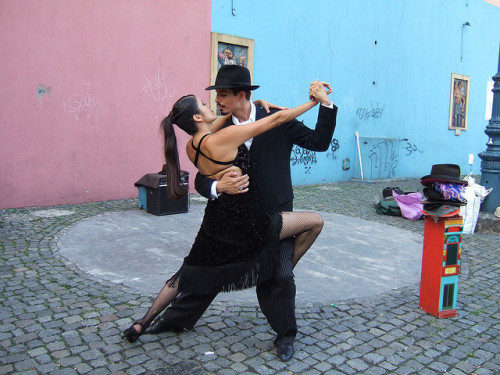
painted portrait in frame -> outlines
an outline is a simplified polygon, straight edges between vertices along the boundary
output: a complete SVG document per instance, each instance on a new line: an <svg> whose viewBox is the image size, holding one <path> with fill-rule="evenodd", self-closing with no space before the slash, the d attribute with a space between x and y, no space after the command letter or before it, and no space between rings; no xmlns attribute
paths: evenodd
<svg viewBox="0 0 500 375"><path fill-rule="evenodd" d="M468 105L470 81L470 77L453 73L451 81L450 106L449 113L449 129L454 129L456 135L459 135L461 130L467 130Z"/></svg>
<svg viewBox="0 0 500 375"><path fill-rule="evenodd" d="M221 66L228 64L245 66L250 72L253 81L254 44L254 40L246 38L212 32L211 35L211 78L210 85L214 84L217 73ZM215 90L210 90L210 100L211 108L216 110L215 101Z"/></svg>

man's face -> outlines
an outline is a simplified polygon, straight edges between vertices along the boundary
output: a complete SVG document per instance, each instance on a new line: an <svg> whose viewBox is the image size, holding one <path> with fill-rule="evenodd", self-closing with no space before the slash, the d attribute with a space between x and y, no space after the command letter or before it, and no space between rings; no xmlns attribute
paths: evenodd
<svg viewBox="0 0 500 375"><path fill-rule="evenodd" d="M228 89L216 89L216 96L215 101L221 113L225 115L233 112L235 108L239 105L238 97L234 94L232 90Z"/></svg>

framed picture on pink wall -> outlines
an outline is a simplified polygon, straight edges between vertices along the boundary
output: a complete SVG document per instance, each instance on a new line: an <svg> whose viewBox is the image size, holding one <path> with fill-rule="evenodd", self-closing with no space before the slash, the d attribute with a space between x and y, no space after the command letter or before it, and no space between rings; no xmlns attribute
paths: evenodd
<svg viewBox="0 0 500 375"><path fill-rule="evenodd" d="M460 135L461 130L467 130L468 102L469 95L470 77L453 73L452 74L450 99L449 122L449 129L454 129L456 135Z"/></svg>
<svg viewBox="0 0 500 375"><path fill-rule="evenodd" d="M212 32L211 37L211 85L215 82L216 75L221 66L229 64L245 66L250 72L253 81L254 46L254 40L246 38L218 33ZM215 90L210 90L210 99L211 107L215 109Z"/></svg>

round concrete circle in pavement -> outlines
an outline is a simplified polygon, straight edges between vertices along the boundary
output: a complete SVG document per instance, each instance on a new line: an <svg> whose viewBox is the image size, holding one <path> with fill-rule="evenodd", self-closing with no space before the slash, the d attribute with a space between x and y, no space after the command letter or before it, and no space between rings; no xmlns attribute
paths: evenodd
<svg viewBox="0 0 500 375"><path fill-rule="evenodd" d="M318 302L328 304L347 299L371 296L419 281L422 255L422 234L387 225L351 217L322 212L325 224L322 232L313 246L300 261L294 271L297 290L296 303L300 305ZM191 205L188 213L160 216L156 216L139 209L106 213L79 221L58 239L58 247L62 256L82 270L98 278L131 287L147 294L156 294L162 287L167 279L177 271L188 252L201 223L204 205ZM216 300L258 304L254 288L248 290L219 294Z"/></svg>

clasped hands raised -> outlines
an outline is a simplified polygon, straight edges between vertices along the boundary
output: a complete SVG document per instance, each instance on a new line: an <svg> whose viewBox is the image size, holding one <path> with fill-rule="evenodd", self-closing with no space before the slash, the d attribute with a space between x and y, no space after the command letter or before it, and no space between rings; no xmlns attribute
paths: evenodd
<svg viewBox="0 0 500 375"><path fill-rule="evenodd" d="M318 101L321 105L330 106L330 101L328 95L333 92L333 91L329 83L325 82L321 82L318 80L311 83L309 90L309 99Z"/></svg>

